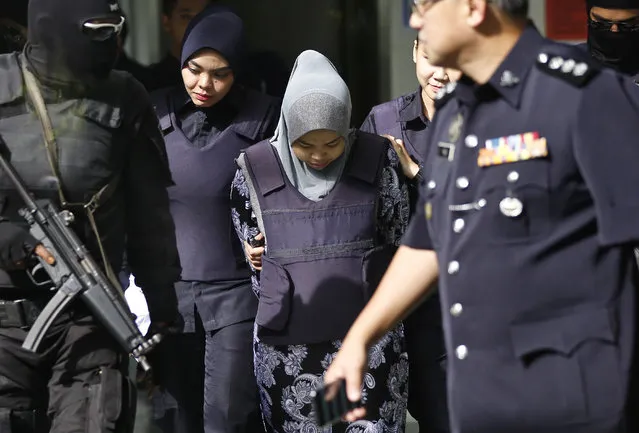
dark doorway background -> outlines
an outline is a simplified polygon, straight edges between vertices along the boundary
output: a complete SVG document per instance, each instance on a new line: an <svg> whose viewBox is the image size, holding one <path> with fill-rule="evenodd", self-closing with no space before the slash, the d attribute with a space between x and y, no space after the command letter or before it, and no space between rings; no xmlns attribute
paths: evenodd
<svg viewBox="0 0 639 433"><path fill-rule="evenodd" d="M379 68L377 6L375 1L369 0L223 0L219 2L230 6L244 19L249 50L253 52L276 54L289 72L296 58L305 49L314 49L326 55L336 66L350 88L353 105L352 126L359 126L372 106L379 102Z"/></svg>

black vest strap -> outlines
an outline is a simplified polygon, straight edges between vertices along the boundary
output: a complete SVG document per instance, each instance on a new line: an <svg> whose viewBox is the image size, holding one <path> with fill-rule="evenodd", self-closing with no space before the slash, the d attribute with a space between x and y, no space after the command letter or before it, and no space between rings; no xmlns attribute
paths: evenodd
<svg viewBox="0 0 639 433"><path fill-rule="evenodd" d="M361 131L357 131L346 172L350 176L373 185L377 182L379 174L383 165L385 155L389 148L390 142L383 137Z"/></svg>
<svg viewBox="0 0 639 433"><path fill-rule="evenodd" d="M172 125L171 123L170 112L169 97L170 91L165 91L163 92L158 92L153 98L153 105L157 116L159 120L160 128L163 134L166 135L170 130Z"/></svg>
<svg viewBox="0 0 639 433"><path fill-rule="evenodd" d="M281 188L285 185L285 181L283 175L275 150L269 140L265 140L250 147L245 150L246 158L248 159L249 165L260 193L265 196Z"/></svg>

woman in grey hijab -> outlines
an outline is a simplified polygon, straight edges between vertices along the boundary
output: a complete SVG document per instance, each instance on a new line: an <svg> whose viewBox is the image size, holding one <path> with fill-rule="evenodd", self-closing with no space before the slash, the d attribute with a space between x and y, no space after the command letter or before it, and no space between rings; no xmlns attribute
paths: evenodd
<svg viewBox="0 0 639 433"><path fill-rule="evenodd" d="M322 384L324 374L348 329L371 295L407 225L409 208L406 180L390 142L382 137L350 129L351 103L349 90L331 62L317 51L305 51L297 59L285 93L278 127L273 138L250 147L240 156L231 194L232 212L236 233L243 243L254 272L253 287L259 299L255 333L255 370L260 392L262 413L268 432L319 432L309 393ZM373 349L363 395L368 415L366 419L352 424L343 423L333 426L332 432L403 432L405 427L408 369L403 349L403 331L401 327L384 336ZM266 242L262 248L255 245L260 241Z"/></svg>

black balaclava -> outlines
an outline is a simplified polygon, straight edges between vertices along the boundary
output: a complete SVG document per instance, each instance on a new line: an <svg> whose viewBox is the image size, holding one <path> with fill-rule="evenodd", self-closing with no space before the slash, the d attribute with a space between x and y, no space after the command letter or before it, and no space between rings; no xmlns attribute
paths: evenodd
<svg viewBox="0 0 639 433"><path fill-rule="evenodd" d="M117 34L103 41L93 40L83 28L83 23L94 19L115 18L119 20L121 13L117 0L30 0L28 12L28 40L25 50L26 56L39 78L48 84L65 86L78 81L84 84L92 83L107 77L118 56L118 47Z"/></svg>
<svg viewBox="0 0 639 433"><path fill-rule="evenodd" d="M613 32L608 30L594 29L590 26L588 28L588 45L591 55L600 62L621 72L632 75L639 73L639 32ZM639 9L639 0L586 0L588 17L592 7L599 7L609 9Z"/></svg>

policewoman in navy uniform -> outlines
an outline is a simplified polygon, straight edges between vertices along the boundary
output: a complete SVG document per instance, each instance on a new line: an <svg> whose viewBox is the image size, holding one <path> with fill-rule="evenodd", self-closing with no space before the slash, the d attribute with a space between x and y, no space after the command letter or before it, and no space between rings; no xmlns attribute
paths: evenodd
<svg viewBox="0 0 639 433"><path fill-rule="evenodd" d="M414 161L412 170L404 174L415 180L409 183L411 198L411 208L413 212L416 204L419 182L423 180L423 156L426 150L426 131L435 112L436 95L451 81L459 78L460 72L430 65L422 43L416 37L412 52L419 86L415 91L374 107L363 123L361 130L387 136L392 142L399 155L407 155ZM432 295L410 314L404 321L406 344L410 370L408 408L410 413L419 423L421 432L449 432L449 426L446 396L445 364L446 360L439 297L435 290Z"/></svg>
<svg viewBox="0 0 639 433"><path fill-rule="evenodd" d="M635 343L635 300L637 269L632 248L639 238L639 197L632 188L639 183L639 146L634 145L639 132L639 94L631 78L601 68L578 48L545 40L527 20L528 3L520 0L484 1L441 0L416 2L410 24L419 30L432 64L460 69L465 75L443 95L428 134L427 176L417 211L405 238L376 293L349 332L324 380L347 377L350 400L358 397L367 347L406 313L438 277L448 358L447 375L451 428L454 433L551 432L606 433L628 431L626 410ZM347 420L363 415L361 409L349 413ZM610 119L600 121L603 112Z"/></svg>
<svg viewBox="0 0 639 433"><path fill-rule="evenodd" d="M169 162L175 185L169 189L172 215L175 221L179 255L184 265L180 282L176 284L179 308L185 323L184 333L176 337L164 372L166 388L178 403L179 427L189 433L202 431L202 406L205 432L259 432L261 428L257 398L258 394L253 369L252 331L258 301L251 288L250 272L239 243L232 229L229 194L235 170L234 160L242 150L273 134L279 113L279 100L245 88L235 82L242 56L243 24L238 16L227 10L209 7L193 19L184 39L181 58L183 85L153 95L160 124L167 146Z"/></svg>

